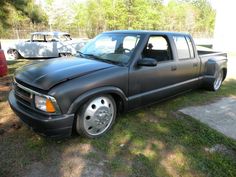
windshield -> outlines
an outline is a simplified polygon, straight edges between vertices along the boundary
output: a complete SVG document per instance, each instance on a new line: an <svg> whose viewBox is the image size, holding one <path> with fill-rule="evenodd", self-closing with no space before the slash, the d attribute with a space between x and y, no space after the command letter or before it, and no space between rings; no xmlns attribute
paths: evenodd
<svg viewBox="0 0 236 177"><path fill-rule="evenodd" d="M91 41L80 50L80 56L85 57L89 57L102 60L105 62L109 62L125 64L129 61L132 54L139 41L140 37L140 35L132 34L101 34Z"/></svg>

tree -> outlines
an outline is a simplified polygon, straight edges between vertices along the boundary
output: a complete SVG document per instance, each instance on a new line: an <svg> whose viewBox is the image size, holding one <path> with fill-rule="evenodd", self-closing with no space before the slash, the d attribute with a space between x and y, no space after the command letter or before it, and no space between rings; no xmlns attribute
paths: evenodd
<svg viewBox="0 0 236 177"><path fill-rule="evenodd" d="M12 28L16 30L17 32L20 27L25 27L24 24L28 24L33 23L31 24L47 23L47 18L45 14L40 7L34 3L34 0L3 0L1 1L0 12L0 32L1 36L0 37L3 37L10 34L9 29Z"/></svg>
<svg viewBox="0 0 236 177"><path fill-rule="evenodd" d="M191 3L195 7L196 17L196 26L195 31L202 32L207 32L211 34L212 34L214 30L215 20L216 13L214 9L213 10L209 2L210 1L204 0L192 0Z"/></svg>
<svg viewBox="0 0 236 177"><path fill-rule="evenodd" d="M64 0L62 5L55 0L45 0L46 5L42 7L34 3L34 0L2 0L2 6L0 6L0 32L2 34L12 27L16 29L29 27L33 29L38 25L48 25L51 30L59 30L77 34L82 31L86 31L87 36L91 38L103 31L107 30L130 29L144 29L178 31L187 31L193 34L197 34L200 33L209 35L213 34L215 16L215 12L212 8L208 0L170 0L167 4L163 4L163 0L88 0L84 3L80 3L76 0Z"/></svg>

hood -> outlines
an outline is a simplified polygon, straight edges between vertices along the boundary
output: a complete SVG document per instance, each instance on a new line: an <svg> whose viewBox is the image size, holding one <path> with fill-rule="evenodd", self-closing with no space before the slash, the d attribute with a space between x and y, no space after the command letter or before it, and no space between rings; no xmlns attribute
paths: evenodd
<svg viewBox="0 0 236 177"><path fill-rule="evenodd" d="M75 58L60 58L48 60L41 62L36 62L38 63L28 65L22 68L15 73L15 77L16 81L19 81L27 84L34 87L44 90L48 90L52 87L64 81L79 77L101 70L112 67L114 67L114 65L94 60L78 58L74 57Z"/></svg>

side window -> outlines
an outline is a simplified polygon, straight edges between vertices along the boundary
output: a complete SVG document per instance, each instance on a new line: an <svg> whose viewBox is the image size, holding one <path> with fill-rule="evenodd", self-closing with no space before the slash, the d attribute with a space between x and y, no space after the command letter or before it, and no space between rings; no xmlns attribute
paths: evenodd
<svg viewBox="0 0 236 177"><path fill-rule="evenodd" d="M32 37L32 41L35 42L45 42L45 36L43 35L38 34L34 34Z"/></svg>
<svg viewBox="0 0 236 177"><path fill-rule="evenodd" d="M49 42L53 41L53 36L51 35L46 35L45 38L46 36L46 41Z"/></svg>
<svg viewBox="0 0 236 177"><path fill-rule="evenodd" d="M162 36L151 36L149 39L147 44L142 53L143 57L152 58L156 59L157 61L158 62L171 60L172 58L171 51L167 40L166 37Z"/></svg>
<svg viewBox="0 0 236 177"><path fill-rule="evenodd" d="M194 53L193 46L192 42L189 37L186 37L186 38L189 48L190 53L190 57L193 58L195 57Z"/></svg>
<svg viewBox="0 0 236 177"><path fill-rule="evenodd" d="M177 50L179 60L180 59L187 59L191 58L190 55L189 49L187 41L184 36L174 36L174 40Z"/></svg>

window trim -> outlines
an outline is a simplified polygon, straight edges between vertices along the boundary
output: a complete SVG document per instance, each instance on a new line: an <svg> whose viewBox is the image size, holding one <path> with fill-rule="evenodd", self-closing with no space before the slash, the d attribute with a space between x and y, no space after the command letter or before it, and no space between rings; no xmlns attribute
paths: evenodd
<svg viewBox="0 0 236 177"><path fill-rule="evenodd" d="M195 58L195 54L193 45L192 41L189 36L185 36L185 38L187 42L189 50L190 58L188 59L194 59ZM189 47L190 43L192 48L193 54L192 58L191 56L190 45ZM187 37L189 39L189 43L187 39Z"/></svg>

